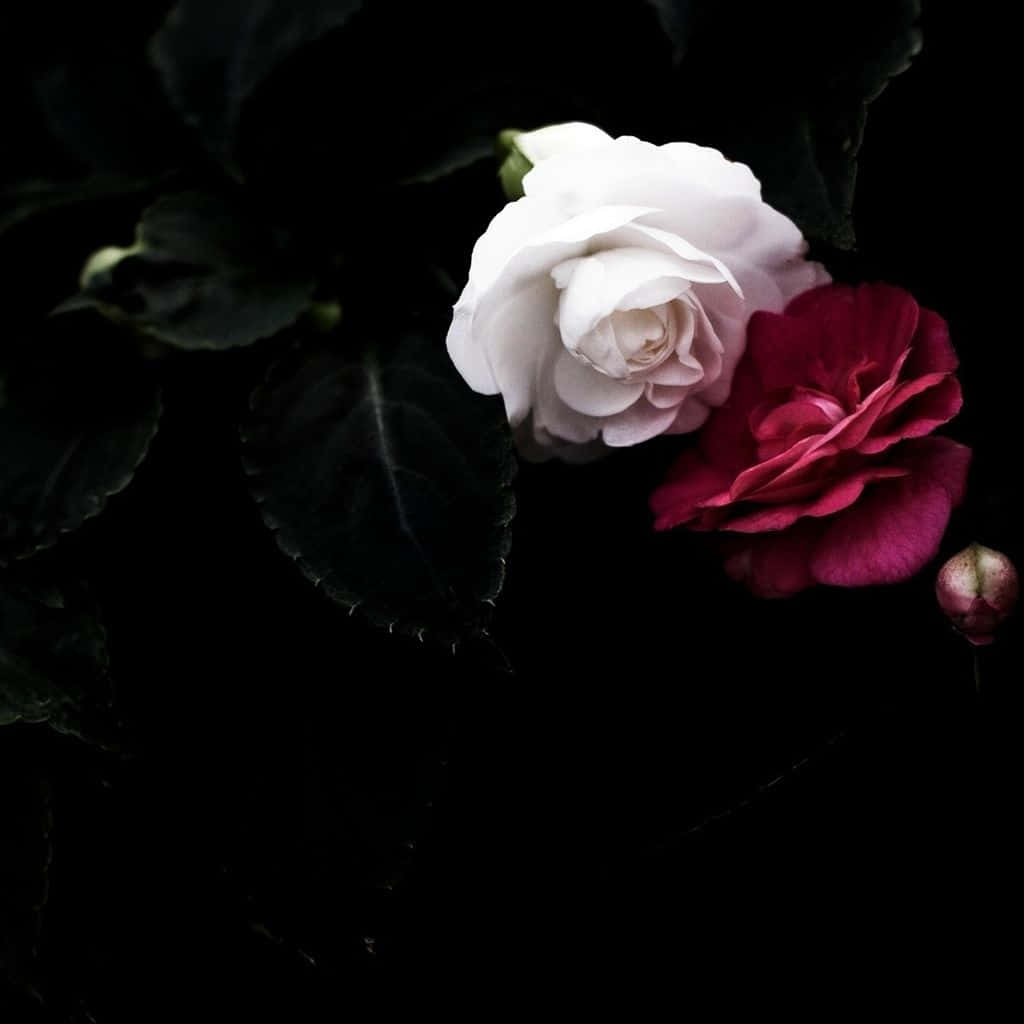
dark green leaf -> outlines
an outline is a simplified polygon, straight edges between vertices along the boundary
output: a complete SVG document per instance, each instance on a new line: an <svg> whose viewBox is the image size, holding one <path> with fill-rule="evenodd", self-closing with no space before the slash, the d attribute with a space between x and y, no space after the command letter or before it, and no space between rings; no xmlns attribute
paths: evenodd
<svg viewBox="0 0 1024 1024"><path fill-rule="evenodd" d="M105 633L88 596L80 586L68 585L59 586L34 579L14 578L7 574L0 578L0 727L18 722L49 724L53 729L103 744L110 731L110 687Z"/></svg>
<svg viewBox="0 0 1024 1024"><path fill-rule="evenodd" d="M285 60L304 45L345 24L362 5L362 0L222 0L214 4L199 0L180 0L151 44L150 54L171 100L186 121L199 131L209 151L233 168L234 136L245 100Z"/></svg>
<svg viewBox="0 0 1024 1024"><path fill-rule="evenodd" d="M110 328L102 319L91 314L48 321L46 333L0 354L0 566L45 548L101 511L110 496L125 488L144 457L158 424L160 404L158 389L133 354L110 347Z"/></svg>
<svg viewBox="0 0 1024 1024"><path fill-rule="evenodd" d="M143 192L157 183L151 178L128 178L105 176L94 176L86 179L70 181L33 180L4 189L0 194L0 236L11 229L37 215L89 203L95 203Z"/></svg>
<svg viewBox="0 0 1024 1024"><path fill-rule="evenodd" d="M510 483L515 468L500 404L474 396L453 370L440 338L429 340L418 330L409 330L384 343L376 328L363 328L361 337L334 337L335 347L295 353L273 369L266 383L253 395L251 420L243 429L246 463L267 524L277 532L278 543L329 596L353 610L358 608L379 624L419 634L434 633L448 640L481 630L502 585L514 506Z"/></svg>
<svg viewBox="0 0 1024 1024"><path fill-rule="evenodd" d="M158 175L179 164L189 150L183 143L184 130L168 105L153 71L141 60L101 53L51 65L34 75L33 88L51 135L84 170L88 169L101 176L115 176L129 179Z"/></svg>
<svg viewBox="0 0 1024 1024"><path fill-rule="evenodd" d="M134 246L124 249L109 247L93 255L82 274L82 300L164 342L184 349L221 349L246 345L272 335L290 325L310 306L315 283L278 234L235 204L205 193L188 192L162 197L142 214Z"/></svg>
<svg viewBox="0 0 1024 1024"><path fill-rule="evenodd" d="M867 106L895 75L906 69L921 46L920 0L847 0L823 5L817 0L797 0L782 6L743 0L734 5L704 4L681 75L681 89L690 99L697 139L721 149L731 158L748 163L762 183L765 199L794 219L809 238L843 248L854 247L853 204L858 152L863 140ZM730 52L728 71L721 69L720 54Z"/></svg>
<svg viewBox="0 0 1024 1024"><path fill-rule="evenodd" d="M564 120L590 120L611 132L644 135L659 108L650 98L667 96L671 73L670 50L649 8L635 0L624 0L607 9L575 0L554 5L544 0L518 0L514 16L496 20L488 5L462 0L436 5L407 3L403 0L373 0L343 31L330 34L286 64L253 96L239 123L237 157L247 180L282 195L288 204L304 204L321 223L331 207L344 208L338 220L351 230L353 214L377 219L389 210L369 201L382 187L398 182L428 182L492 154L497 132L507 128L529 129ZM615 53L615 74L596 71L595 54Z"/></svg>

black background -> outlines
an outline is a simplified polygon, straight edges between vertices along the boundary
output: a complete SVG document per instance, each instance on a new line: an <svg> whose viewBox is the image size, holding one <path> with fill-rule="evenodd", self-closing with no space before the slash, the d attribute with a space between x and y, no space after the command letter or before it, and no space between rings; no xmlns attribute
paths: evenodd
<svg viewBox="0 0 1024 1024"><path fill-rule="evenodd" d="M40 726L8 726L0 739L0 778L16 804L21 780L44 779L53 809L53 863L38 965L11 987L11 1020L143 1021L200 1008L238 1018L310 1020L344 1013L364 993L449 1005L471 995L480 1019L553 983L561 1001L583 999L639 965L677 989L680 1008L705 986L742 988L765 965L802 988L822 966L843 973L833 1003L884 969L963 972L978 957L997 971L1008 951L999 934L1020 912L1018 810L1021 635L1016 621L981 655L982 692L974 690L971 649L945 626L931 595L935 564L905 586L857 591L818 590L783 602L758 602L727 581L703 538L652 534L645 502L677 443L660 441L589 467L521 466L508 576L492 631L512 670L491 650L442 651L378 631L327 602L278 552L247 492L235 427L267 356L256 349L166 361L162 429L132 485L95 521L47 555L87 579L103 612L128 756L98 752ZM975 539L1020 559L1017 382L1006 366L1015 345L1016 212L1009 81L991 22L963 4L929 4L924 16L925 49L870 107L855 200L856 252L819 251L838 278L891 280L948 318L962 363L965 409L947 432L976 448L967 503L955 514L940 557ZM388 75L385 56L347 119L311 70L316 101L276 146L247 157L307 232L343 232L352 211L335 194L364 187L350 139L372 137L377 119L417 105ZM67 272L102 243L126 244L140 204L129 203L24 229L3 253L12 331L68 293ZM414 186L380 216L389 233L411 217L407 249L441 251L454 278L464 274L470 244L502 201L486 160L437 185ZM35 116L19 78L43 59L144 37L159 16L114 14L102 23L29 11L14 15L4 43L20 60L7 70L13 139L31 137ZM555 103L549 121L609 107L612 131L673 138L672 99L660 93L634 122L608 81L581 100L556 91L512 108ZM39 141L13 147L4 178L60 160ZM843 27L788 46L825 62ZM399 161L413 130L379 143ZM640 74L644 59L631 52L618 74ZM301 138L350 138L304 152ZM140 152L158 118L137 122ZM439 22L439 51L455 37ZM387 54L413 48L403 34Z"/></svg>

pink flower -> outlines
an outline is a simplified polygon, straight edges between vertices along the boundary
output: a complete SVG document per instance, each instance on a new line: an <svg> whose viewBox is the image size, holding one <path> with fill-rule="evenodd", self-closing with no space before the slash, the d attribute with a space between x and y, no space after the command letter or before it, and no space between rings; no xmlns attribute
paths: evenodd
<svg viewBox="0 0 1024 1024"><path fill-rule="evenodd" d="M726 571L761 597L787 596L817 583L851 587L906 580L936 555L952 508L962 501L971 449L945 438L926 436L957 414L963 399L954 373L958 364L944 319L918 305L907 292L883 283L857 286L825 285L795 298L782 314L759 312L751 318L747 351L739 366L729 400L710 416L697 445L679 458L650 500L659 531L683 525L693 530L730 530Z"/></svg>
<svg viewBox="0 0 1024 1024"><path fill-rule="evenodd" d="M1013 610L1019 595L1018 575L1011 561L1002 553L978 544L972 544L943 564L936 579L936 594L939 604L960 631L975 645L986 645L992 643L994 630Z"/></svg>

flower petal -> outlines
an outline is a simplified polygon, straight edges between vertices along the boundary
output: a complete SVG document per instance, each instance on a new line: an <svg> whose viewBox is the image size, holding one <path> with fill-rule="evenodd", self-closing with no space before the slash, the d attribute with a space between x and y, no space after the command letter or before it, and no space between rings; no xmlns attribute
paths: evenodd
<svg viewBox="0 0 1024 1024"><path fill-rule="evenodd" d="M558 332L552 318L556 300L554 284L545 276L533 281L532 285L506 296L503 304L491 310L484 329L474 321L474 337L483 339L483 347L496 384L503 397L509 422L514 427L524 420L535 399L534 390L537 368L548 354L560 351Z"/></svg>
<svg viewBox="0 0 1024 1024"><path fill-rule="evenodd" d="M691 432L702 426L707 420L712 410L697 396L688 396L678 407L676 418L665 432L667 434L679 434Z"/></svg>
<svg viewBox="0 0 1024 1024"><path fill-rule="evenodd" d="M803 517L820 518L833 515L850 506L859 499L867 486L877 481L908 476L908 470L891 466L865 467L848 475L826 487L818 496L808 501L762 506L736 518L727 520L721 525L725 529L737 532L754 533L783 530Z"/></svg>
<svg viewBox="0 0 1024 1024"><path fill-rule="evenodd" d="M925 436L954 417L962 406L961 386L955 377L945 376L935 385L933 375L903 386L906 390L898 389L890 398L885 411L872 433L857 446L857 451L866 454L876 454L905 439Z"/></svg>
<svg viewBox="0 0 1024 1024"><path fill-rule="evenodd" d="M698 452L690 450L683 453L672 466L664 483L655 489L650 498L650 506L655 518L655 530L666 530L690 521L698 515L701 503L728 488L731 478L727 470L710 464L701 458Z"/></svg>
<svg viewBox="0 0 1024 1024"><path fill-rule="evenodd" d="M665 432L677 417L676 408L658 409L641 399L624 411L606 420L602 430L602 436L606 444L612 447L624 447L640 443Z"/></svg>
<svg viewBox="0 0 1024 1024"><path fill-rule="evenodd" d="M645 383L620 380L608 376L586 365L563 349L559 354L554 366L554 388L559 398L575 411L591 416L604 417L620 413L634 403L644 392Z"/></svg>
<svg viewBox="0 0 1024 1024"><path fill-rule="evenodd" d="M728 542L726 546L727 557L723 568L732 579L743 582L754 595L761 598L781 598L791 596L811 586L816 582L810 571L810 559L821 531L820 523L812 522L801 524L785 531Z"/></svg>
<svg viewBox="0 0 1024 1024"><path fill-rule="evenodd" d="M473 390L481 394L494 395L499 391L482 343L474 338L472 330L472 318L475 304L472 284L468 282L453 310L453 319L446 337L447 350L456 368Z"/></svg>
<svg viewBox="0 0 1024 1024"><path fill-rule="evenodd" d="M577 348L580 339L593 330L598 322L617 310L642 309L672 301L691 286L686 262L673 256L651 250L632 247L599 252L590 256L573 258L557 265L550 273L559 289L559 325L565 344L570 348Z"/></svg>
<svg viewBox="0 0 1024 1024"><path fill-rule="evenodd" d="M906 442L904 456L910 470L907 476L881 484L832 521L818 543L810 562L811 572L818 582L840 586L857 586L904 581L915 574L935 556L949 520L951 509L962 496L971 450L945 438L929 438Z"/></svg>
<svg viewBox="0 0 1024 1024"><path fill-rule="evenodd" d="M741 299L742 292L728 267L720 260L695 246L678 235L647 224L632 222L618 229L612 241L615 248L625 247L631 241L631 247L641 248L649 252L675 256L678 261L675 265L682 268L688 280L698 283L727 283Z"/></svg>
<svg viewBox="0 0 1024 1024"><path fill-rule="evenodd" d="M551 157L566 153L579 153L598 148L612 142L612 137L596 126L583 122L569 122L542 127L533 131L520 133L515 140L515 145L534 166Z"/></svg>
<svg viewBox="0 0 1024 1024"><path fill-rule="evenodd" d="M535 368L535 390L531 424L534 437L539 444L550 446L556 443L567 442L576 445L584 445L598 440L602 421L572 409L558 396L554 386L554 365L564 352L557 346L546 352Z"/></svg>

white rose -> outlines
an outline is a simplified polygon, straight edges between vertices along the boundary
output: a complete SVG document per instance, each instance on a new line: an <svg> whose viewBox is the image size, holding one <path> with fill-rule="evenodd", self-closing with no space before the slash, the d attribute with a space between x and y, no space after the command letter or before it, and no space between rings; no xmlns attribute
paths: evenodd
<svg viewBox="0 0 1024 1024"><path fill-rule="evenodd" d="M456 305L446 344L457 369L476 392L501 395L521 448L527 455L575 457L595 448L632 445L661 434L694 431L728 397L734 369L745 347L746 323L754 310L780 311L793 296L830 279L822 267L803 258L807 246L795 224L761 200L760 185L747 166L729 161L716 150L682 142L656 146L628 136L613 139L595 126L573 123L519 135L515 145L534 165L522 180L525 195L499 212L474 247L468 282Z"/></svg>

